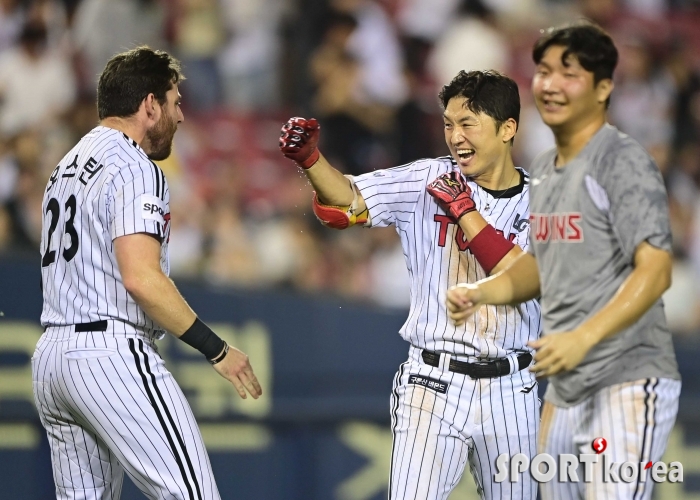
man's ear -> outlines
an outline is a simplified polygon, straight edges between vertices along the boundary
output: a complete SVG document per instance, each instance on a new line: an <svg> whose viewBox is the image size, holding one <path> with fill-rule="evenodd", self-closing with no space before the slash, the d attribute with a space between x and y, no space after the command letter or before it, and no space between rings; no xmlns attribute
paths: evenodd
<svg viewBox="0 0 700 500"><path fill-rule="evenodd" d="M517 125L516 121L512 118L508 118L505 122L503 122L500 128L501 136L503 142L506 143L511 141L515 135L517 131Z"/></svg>
<svg viewBox="0 0 700 500"><path fill-rule="evenodd" d="M143 103L147 118L155 122L158 120L160 112L161 112L160 105L155 97L154 93L149 93L144 100Z"/></svg>
<svg viewBox="0 0 700 500"><path fill-rule="evenodd" d="M610 96L614 88L614 84L612 79L603 79L596 84L597 101L600 103L605 103Z"/></svg>

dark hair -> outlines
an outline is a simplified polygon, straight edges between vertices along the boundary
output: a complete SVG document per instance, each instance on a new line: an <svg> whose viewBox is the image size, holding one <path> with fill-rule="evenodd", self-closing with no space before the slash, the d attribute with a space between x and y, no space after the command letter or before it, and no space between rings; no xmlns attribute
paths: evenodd
<svg viewBox="0 0 700 500"><path fill-rule="evenodd" d="M491 117L495 121L497 131L502 124L510 118L514 119L517 125L520 113L520 98L517 84L514 80L496 71L491 70L487 71L472 71L468 72L462 71L448 84L443 87L438 96L444 110L453 97L463 97L467 99L467 108L475 113L483 113Z"/></svg>
<svg viewBox="0 0 700 500"><path fill-rule="evenodd" d="M97 89L97 103L99 120L109 117L128 117L137 112L142 102L152 92L159 103L166 104L166 93L176 84L184 79L179 61L164 51L154 50L146 46L141 46L131 50L117 54L110 59L100 76Z"/></svg>
<svg viewBox="0 0 700 500"><path fill-rule="evenodd" d="M580 21L576 23L556 28L549 28L534 45L532 55L535 64L539 64L546 50L552 46L560 46L565 48L562 57L562 63L566 66L568 65L566 61L570 55L575 56L582 67L587 71L593 73L595 85L603 79L612 79L614 71L618 61L618 52L611 37L600 26L588 21Z"/></svg>

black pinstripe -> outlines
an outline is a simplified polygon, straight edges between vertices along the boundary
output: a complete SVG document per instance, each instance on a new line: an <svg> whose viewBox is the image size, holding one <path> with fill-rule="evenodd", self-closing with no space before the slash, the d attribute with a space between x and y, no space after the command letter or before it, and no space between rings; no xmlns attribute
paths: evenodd
<svg viewBox="0 0 700 500"><path fill-rule="evenodd" d="M135 341L129 338L129 346L135 360L137 368L141 377L149 399L171 448L191 500L195 499L190 482L185 471L182 460L183 456L185 460L197 493L196 499L201 500L202 496L197 478L186 448L182 438L175 425L169 410L156 383L155 377L151 371L149 366L148 357L143 349L143 342L139 339L139 350L143 356L144 367L141 366L141 361L135 348ZM155 392L166 416L182 452L182 456L176 447L171 434L165 422L164 418L153 394L153 390ZM149 385L147 375L151 378L152 390Z"/></svg>

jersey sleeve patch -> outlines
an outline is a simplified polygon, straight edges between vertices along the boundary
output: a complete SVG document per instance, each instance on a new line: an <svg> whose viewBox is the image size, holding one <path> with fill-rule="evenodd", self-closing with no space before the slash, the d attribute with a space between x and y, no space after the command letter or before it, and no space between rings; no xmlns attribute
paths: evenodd
<svg viewBox="0 0 700 500"><path fill-rule="evenodd" d="M585 182L588 193L596 207L602 212L607 213L610 208L610 201L604 188L588 174L585 178Z"/></svg>
<svg viewBox="0 0 700 500"><path fill-rule="evenodd" d="M139 201L142 220L153 220L162 224L165 224L165 217L166 213L165 206L165 202L158 197L147 194L142 194Z"/></svg>

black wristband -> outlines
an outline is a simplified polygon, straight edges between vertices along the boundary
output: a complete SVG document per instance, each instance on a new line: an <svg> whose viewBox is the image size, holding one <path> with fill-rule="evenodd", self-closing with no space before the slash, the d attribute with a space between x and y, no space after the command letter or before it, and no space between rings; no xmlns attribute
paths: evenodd
<svg viewBox="0 0 700 500"><path fill-rule="evenodd" d="M216 358L222 351L227 344L219 337L203 322L197 317L192 325L180 338L184 342L198 350L209 360Z"/></svg>

